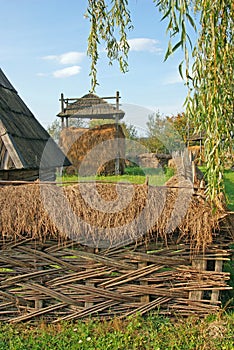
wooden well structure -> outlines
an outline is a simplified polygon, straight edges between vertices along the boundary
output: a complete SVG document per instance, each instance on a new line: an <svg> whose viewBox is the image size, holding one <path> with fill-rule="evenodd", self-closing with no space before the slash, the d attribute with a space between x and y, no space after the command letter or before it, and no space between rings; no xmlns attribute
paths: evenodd
<svg viewBox="0 0 234 350"><path fill-rule="evenodd" d="M62 129L69 127L69 120L73 118L84 119L92 119L113 120L115 121L116 135L115 137L117 141L121 137L121 133L119 125L119 121L124 117L125 113L120 108L120 96L119 91L116 91L116 95L112 96L100 97L92 93L85 94L82 98L65 98L63 93L61 93L61 99L60 97L61 107L61 111L57 115L61 120ZM119 146L116 151L115 166L115 173L117 176L120 172L120 157ZM106 102L114 100L114 103Z"/></svg>

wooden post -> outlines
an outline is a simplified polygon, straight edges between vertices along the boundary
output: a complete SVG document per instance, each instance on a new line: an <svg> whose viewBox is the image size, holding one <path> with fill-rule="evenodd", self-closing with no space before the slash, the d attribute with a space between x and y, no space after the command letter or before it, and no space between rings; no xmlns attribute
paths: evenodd
<svg viewBox="0 0 234 350"><path fill-rule="evenodd" d="M192 162L192 180L193 186L197 180L196 175L196 168L194 160Z"/></svg>
<svg viewBox="0 0 234 350"><path fill-rule="evenodd" d="M61 100L60 98L61 104L61 112L64 113L64 96L62 92L61 94Z"/></svg>
<svg viewBox="0 0 234 350"><path fill-rule="evenodd" d="M219 259L215 260L215 272L222 272L223 262L223 260L217 260ZM213 292L212 290L211 297L211 301L216 302L218 301L219 297L219 290L214 290Z"/></svg>
<svg viewBox="0 0 234 350"><path fill-rule="evenodd" d="M93 306L94 305L93 302L86 301L85 304L85 308L88 308ZM85 283L86 286L90 286L94 287L95 286L94 283L90 282L92 281L87 280ZM88 271L88 269L85 270Z"/></svg>
<svg viewBox="0 0 234 350"><path fill-rule="evenodd" d="M149 303L150 299L149 295L142 295L140 299L142 303ZM147 262L139 262L138 264L138 268L140 269L147 266ZM140 285L147 286L148 284L148 282L146 281L140 281Z"/></svg>
<svg viewBox="0 0 234 350"><path fill-rule="evenodd" d="M36 296L34 299L34 304L35 310L39 310L43 308L43 300L39 298L41 297ZM40 271L44 269L43 266L38 266L37 263L38 262L36 258L34 259L35 269L38 271Z"/></svg>
<svg viewBox="0 0 234 350"><path fill-rule="evenodd" d="M207 261L205 258L203 259L192 260L192 266L196 269L201 271L205 271L207 267ZM203 297L203 291L196 290L198 291L190 291L189 294L189 299L197 300L201 300Z"/></svg>
<svg viewBox="0 0 234 350"><path fill-rule="evenodd" d="M61 118L61 124L63 130L65 126L64 123L64 117Z"/></svg>
<svg viewBox="0 0 234 350"><path fill-rule="evenodd" d="M39 310L43 308L43 300L36 297L34 302L35 302L34 306L35 304L35 310Z"/></svg>
<svg viewBox="0 0 234 350"><path fill-rule="evenodd" d="M200 147L200 154L199 161L199 165L202 165L202 137L200 132L200 145L199 143Z"/></svg>
<svg viewBox="0 0 234 350"><path fill-rule="evenodd" d="M65 109L64 108L64 95L65 94L61 93L61 99L60 97L61 107L61 113L64 113ZM64 117L61 117L61 127L63 130L65 126L64 123Z"/></svg>
<svg viewBox="0 0 234 350"><path fill-rule="evenodd" d="M85 285L88 286L94 287L96 285L89 279L87 280L85 280ZM95 262L93 261L88 261L87 264L86 271L92 270L92 264ZM85 308L88 308L93 306L94 305L93 302L87 301L85 301ZM86 252L92 253L92 255L95 251L95 249L91 247L86 247Z"/></svg>
<svg viewBox="0 0 234 350"><path fill-rule="evenodd" d="M116 109L119 110L119 102L120 96L119 95L119 91L116 91Z"/></svg>
<svg viewBox="0 0 234 350"><path fill-rule="evenodd" d="M119 145L119 123L118 114L116 114L115 118L116 126L116 130L117 148L117 153L115 163L115 175L119 175L120 171L120 162ZM119 91L117 91L116 94L116 109L118 112L119 108Z"/></svg>

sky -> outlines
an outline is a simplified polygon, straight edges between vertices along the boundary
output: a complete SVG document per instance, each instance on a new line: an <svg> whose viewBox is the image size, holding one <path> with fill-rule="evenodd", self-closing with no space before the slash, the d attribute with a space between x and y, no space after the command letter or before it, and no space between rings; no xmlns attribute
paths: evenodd
<svg viewBox="0 0 234 350"><path fill-rule="evenodd" d="M90 60L86 54L90 23L85 16L88 0L0 0L0 67L34 115L45 128L53 122L60 111L60 96L62 92L65 98L81 97L89 92L91 86L90 75ZM169 38L166 34L166 22L160 21L161 15L152 0L129 0L134 29L128 34L130 49L128 60L129 64L129 70L125 75L120 72L117 64L110 66L106 58L103 43L100 47L100 59L98 65L98 79L99 85L95 92L99 96L115 96L117 90L121 94L121 107L125 112L124 121L145 130L148 115L155 111L163 115L174 115L183 111L183 105L187 92L178 72L178 66L183 57L182 51L177 52L164 63L164 58Z"/></svg>

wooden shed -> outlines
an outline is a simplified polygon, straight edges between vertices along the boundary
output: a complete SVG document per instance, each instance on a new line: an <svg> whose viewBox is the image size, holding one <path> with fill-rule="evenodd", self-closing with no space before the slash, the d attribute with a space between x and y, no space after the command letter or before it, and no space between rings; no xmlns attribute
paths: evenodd
<svg viewBox="0 0 234 350"><path fill-rule="evenodd" d="M11 180L9 181L20 180L33 181L39 178L42 180L54 180L56 168L70 165L70 163L58 146L34 116L20 97L15 89L4 74L0 68L0 180Z"/></svg>

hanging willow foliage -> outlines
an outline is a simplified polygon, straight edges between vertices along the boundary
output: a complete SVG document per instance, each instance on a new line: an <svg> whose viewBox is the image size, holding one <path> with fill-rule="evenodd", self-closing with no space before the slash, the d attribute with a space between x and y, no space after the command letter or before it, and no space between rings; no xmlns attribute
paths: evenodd
<svg viewBox="0 0 234 350"><path fill-rule="evenodd" d="M88 47L87 52L91 59L91 92L94 91L97 84L97 65L99 54L98 46L101 40L106 43L106 49L108 60L111 65L115 60L119 62L120 69L124 74L128 69L128 64L127 60L128 56L129 46L127 38L127 34L133 27L131 21L130 13L127 7L128 5L128 0L114 0L110 1L102 0L88 0L88 7L86 16L89 18L91 24L89 37L88 38Z"/></svg>
<svg viewBox="0 0 234 350"><path fill-rule="evenodd" d="M233 99L234 90L233 77L234 52L233 41L233 32L234 4L232 0L215 1L207 0L203 0L201 3L200 21L201 29L198 42L193 52L194 62L192 69L193 73L192 86L191 84L192 96L187 101L187 112L188 116L194 123L198 132L204 132L204 146L208 185L207 190L207 194L213 201L217 200L224 188L223 177L224 167L228 154L232 153L232 134L234 130Z"/></svg>
<svg viewBox="0 0 234 350"><path fill-rule="evenodd" d="M215 202L223 191L223 176L225 161L229 152L233 151L232 141L234 120L233 111L233 93L234 89L233 78L233 61L234 51L233 47L234 17L234 4L232 0L151 0L162 14L162 20L168 20L167 32L169 32L169 43L165 59L180 47L184 51L184 57L185 69L182 62L179 67L180 75L185 70L184 79L188 87L188 95L185 102L187 119L195 126L195 132L202 132L204 136L205 159L207 170L207 197ZM128 7L128 0L89 0L87 15L90 20L91 26L88 41L88 54L91 58L91 90L95 90L97 84L97 65L100 40L106 42L106 51L111 65L114 60L118 60L121 72L126 72L128 68L128 58L129 46L127 38L128 31L133 28ZM189 35L191 28L196 29L196 22L199 28L197 42L192 42ZM190 74L189 57L189 49L193 57L192 75Z"/></svg>

